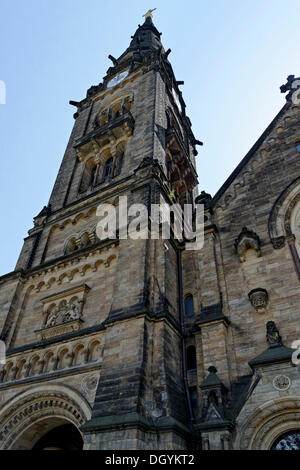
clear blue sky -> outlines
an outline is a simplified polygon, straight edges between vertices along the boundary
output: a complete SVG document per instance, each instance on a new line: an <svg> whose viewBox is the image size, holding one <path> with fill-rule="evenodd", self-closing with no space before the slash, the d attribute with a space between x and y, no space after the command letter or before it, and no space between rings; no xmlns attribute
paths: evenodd
<svg viewBox="0 0 300 470"><path fill-rule="evenodd" d="M32 227L32 219L47 203L72 128L74 108L68 105L69 100L81 100L91 85L99 83L110 65L108 54L118 57L129 44L131 36L143 20L142 15L150 8L158 7L153 21L162 34L163 45L173 50L169 57L178 80L184 80L183 94L196 137L204 142L204 147L200 148L198 159L199 188L214 194L264 130L286 101L279 89L289 74L300 75L299 47L300 41L300 0L216 0L212 2L201 0L152 0L104 1L98 0L1 0L0 59L0 79L5 81L7 88L7 104L0 107L1 163L1 240L0 275L13 270L27 230Z"/></svg>

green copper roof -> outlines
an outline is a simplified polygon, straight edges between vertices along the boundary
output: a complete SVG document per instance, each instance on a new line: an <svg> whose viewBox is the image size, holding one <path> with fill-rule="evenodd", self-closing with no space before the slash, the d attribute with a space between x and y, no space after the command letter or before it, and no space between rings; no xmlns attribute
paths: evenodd
<svg viewBox="0 0 300 470"><path fill-rule="evenodd" d="M281 344L271 346L263 352L249 362L250 367L267 364L271 363L282 362L290 360L292 355L295 350L287 347Z"/></svg>

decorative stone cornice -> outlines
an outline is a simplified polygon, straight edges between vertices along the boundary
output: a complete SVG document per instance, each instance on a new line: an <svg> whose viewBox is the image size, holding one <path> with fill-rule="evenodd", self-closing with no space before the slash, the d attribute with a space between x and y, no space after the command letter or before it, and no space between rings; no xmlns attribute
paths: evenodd
<svg viewBox="0 0 300 470"><path fill-rule="evenodd" d="M83 323L83 319L78 319L76 320L70 321L61 324L43 328L39 330L35 330L35 332L40 342L56 336L60 336L66 334L78 331L81 327Z"/></svg>
<svg viewBox="0 0 300 470"><path fill-rule="evenodd" d="M86 293L90 290L90 287L86 284L82 284L66 289L56 294L55 294L42 298L41 301L44 305L44 311L46 311L49 304L54 302L58 300L64 299L69 300L72 296L76 294L80 294L80 300L84 300L83 298Z"/></svg>
<svg viewBox="0 0 300 470"><path fill-rule="evenodd" d="M223 310L223 303L219 302L218 304L210 305L211 306L202 307L200 313L197 317L195 323L193 331L195 333L206 326L217 323L223 323L227 328L230 324L230 320L224 315Z"/></svg>

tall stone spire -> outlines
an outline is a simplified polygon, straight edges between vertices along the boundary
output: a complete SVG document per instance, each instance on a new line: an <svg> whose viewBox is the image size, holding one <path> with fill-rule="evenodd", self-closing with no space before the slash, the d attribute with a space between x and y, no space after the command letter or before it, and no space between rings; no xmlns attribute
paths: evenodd
<svg viewBox="0 0 300 470"><path fill-rule="evenodd" d="M136 63L142 62L144 57L150 53L154 53L154 55L162 53L164 56L165 52L160 39L162 34L157 29L153 23L151 16L147 16L143 24L139 25L135 33L131 38L131 41L129 46L121 56L117 59L110 55L109 57L113 63L113 67L109 68L107 72L108 75L112 74L131 63L133 68Z"/></svg>
<svg viewBox="0 0 300 470"><path fill-rule="evenodd" d="M160 39L161 33L157 29L154 24L150 16L145 19L144 25L138 27L133 37L128 50L140 50L142 55L151 50L159 50L163 47Z"/></svg>

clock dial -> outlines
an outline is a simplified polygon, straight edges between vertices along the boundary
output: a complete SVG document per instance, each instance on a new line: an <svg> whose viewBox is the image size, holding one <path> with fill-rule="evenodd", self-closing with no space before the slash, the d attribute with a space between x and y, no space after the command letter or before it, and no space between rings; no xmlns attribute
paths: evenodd
<svg viewBox="0 0 300 470"><path fill-rule="evenodd" d="M128 70L127 70L120 73L115 76L108 82L107 87L108 88L110 88L120 83L126 78L128 74Z"/></svg>
<svg viewBox="0 0 300 470"><path fill-rule="evenodd" d="M173 88L172 90L172 94L176 104L180 112L182 112L182 109L179 97L177 93Z"/></svg>

